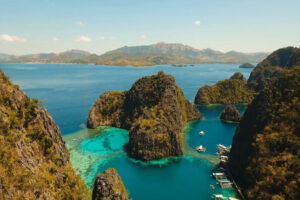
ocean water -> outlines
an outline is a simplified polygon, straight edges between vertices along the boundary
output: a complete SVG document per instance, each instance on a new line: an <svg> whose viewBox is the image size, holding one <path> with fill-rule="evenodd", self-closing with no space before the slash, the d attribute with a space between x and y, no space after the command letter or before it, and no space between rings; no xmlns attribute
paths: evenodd
<svg viewBox="0 0 300 200"><path fill-rule="evenodd" d="M113 167L117 169L122 178L125 185L133 199L173 199L211 199L212 194L222 193L227 196L235 196L235 191L231 189L222 190L211 177L211 175L219 159L215 156L217 144L231 145L233 135L237 124L233 123L224 123L218 118L224 106L220 105L198 106L204 117L201 121L189 122L183 130L185 135L184 156L165 159L148 163L141 162L128 158L123 148L128 141L128 131L110 127L100 127L95 130L86 129L85 124L89 109L98 96L106 90L125 90L130 88L134 81L146 75L152 75L161 70L176 77L176 82L182 89L187 99L193 101L198 89L205 84L209 85L229 77L235 72L240 71L248 78L252 69L240 69L236 64L206 64L184 67L161 66L136 68L132 67L52 64L8 64L2 63L0 67L10 78L14 83L19 85L29 96L44 100L44 105L51 114L58 125L71 153L71 160L76 170L82 177L90 188L98 172L102 172L108 168ZM197 153L194 148L202 143L206 148L206 153ZM246 105L237 105L240 112L244 111ZM197 134L202 130L206 132L204 136ZM209 185L215 185L215 190L211 189Z"/></svg>

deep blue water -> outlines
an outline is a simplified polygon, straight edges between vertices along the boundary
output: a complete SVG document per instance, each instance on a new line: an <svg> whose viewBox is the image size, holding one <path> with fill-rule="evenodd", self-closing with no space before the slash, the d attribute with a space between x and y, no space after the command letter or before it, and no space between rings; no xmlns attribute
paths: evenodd
<svg viewBox="0 0 300 200"><path fill-rule="evenodd" d="M252 69L242 69L232 64L204 64L180 68L169 66L144 67L140 68L82 65L44 64L0 64L0 68L31 97L45 99L44 104L60 128L68 146L72 148L71 153L71 160L76 170L86 181L87 185L91 186L97 173L101 172L110 167L116 167L133 199L209 199L213 193L228 193L227 189L222 191L217 185L215 190L210 189L209 184L216 185L216 181L210 177L216 161L215 153L217 144L230 145L237 124L221 122L218 117L224 107L219 105L202 106L198 108L204 116L204 120L189 123L186 129L186 136L185 155L179 158L168 159L152 164L138 163L128 158L122 148L128 141L128 134L126 130L110 128L100 131L89 131L84 127L89 109L98 96L103 92L109 90L125 90L130 88L134 81L143 76L154 74L161 70L176 77L176 82L182 89L187 99L193 101L198 88L206 84L211 84L229 77L235 72L240 71L248 78ZM206 153L200 154L194 151L195 146L203 144L207 149ZM239 110L243 112L245 105L238 105ZM200 129L205 131L205 136L199 136Z"/></svg>

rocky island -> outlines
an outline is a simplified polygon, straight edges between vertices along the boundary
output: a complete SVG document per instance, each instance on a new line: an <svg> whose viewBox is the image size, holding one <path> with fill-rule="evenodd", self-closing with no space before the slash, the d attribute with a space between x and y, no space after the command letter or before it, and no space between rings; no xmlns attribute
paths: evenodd
<svg viewBox="0 0 300 200"><path fill-rule="evenodd" d="M197 120L202 117L197 108L185 98L180 88L175 84L175 80L173 76L167 75L161 71L156 75L143 77L135 82L132 86L130 90L122 92L118 91L103 93L95 102L91 108L88 116L87 125L90 129L102 125L119 127L129 130L129 138L128 153L130 157L140 160L147 161L160 159L172 156L178 156L183 154L183 138L182 129L187 122L191 120Z"/></svg>
<svg viewBox="0 0 300 200"><path fill-rule="evenodd" d="M106 170L103 174L98 174L95 180L94 186L93 188L92 199L95 200L128 200L128 193L124 186L124 185L121 178L118 174L117 170L113 168L111 168Z"/></svg>
<svg viewBox="0 0 300 200"><path fill-rule="evenodd" d="M277 51L272 54L265 60L260 63L253 73L249 83L257 89L261 88L260 92L246 110L234 136L230 158L229 166L232 176L241 188L244 195L247 199L300 199L300 193L299 187L300 161L299 151L300 147L300 136L299 132L300 128L300 49L288 47Z"/></svg>
<svg viewBox="0 0 300 200"><path fill-rule="evenodd" d="M231 76L230 79L222 80L224 81L219 81L214 85L209 86L207 85L204 86L199 89L194 100L195 104L203 105L212 104L230 104L247 103L251 102L254 96L255 92L251 90L247 87L247 81L240 72L237 72Z"/></svg>
<svg viewBox="0 0 300 200"><path fill-rule="evenodd" d="M30 99L18 86L11 83L7 76L0 70L0 172L0 199L10 200L17 199L44 199L48 200L57 199L76 199L89 200L91 195L90 191L84 183L80 176L76 174L70 161L70 157L66 145L61 136L60 130L50 115L37 99ZM114 185L123 184L119 176L118 179L114 179ZM128 194L121 190L118 194L125 196ZM97 187L99 192L104 191L100 186ZM117 174L116 170L110 170ZM114 187L105 190L115 189ZM111 194L116 191L110 191Z"/></svg>
<svg viewBox="0 0 300 200"><path fill-rule="evenodd" d="M224 120L224 121L239 122L241 118L240 114L236 107L233 105L228 105L222 112L220 116L220 119Z"/></svg>
<svg viewBox="0 0 300 200"><path fill-rule="evenodd" d="M239 64L239 68L255 68L255 65L254 65L250 63L244 63L240 65Z"/></svg>

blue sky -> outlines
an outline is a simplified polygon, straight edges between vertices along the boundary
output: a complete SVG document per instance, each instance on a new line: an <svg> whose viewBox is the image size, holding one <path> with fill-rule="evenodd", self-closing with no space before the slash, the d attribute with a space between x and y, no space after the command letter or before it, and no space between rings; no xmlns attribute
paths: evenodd
<svg viewBox="0 0 300 200"><path fill-rule="evenodd" d="M205 48L210 48L223 51L235 50L245 52L272 51L285 46L300 46L300 0L164 0L91 0L87 1L71 0L0 0L0 53L21 54L48 52L59 52L71 49L80 49L100 54L110 50L124 46L151 44L163 41L170 43L183 43L200 49Z"/></svg>

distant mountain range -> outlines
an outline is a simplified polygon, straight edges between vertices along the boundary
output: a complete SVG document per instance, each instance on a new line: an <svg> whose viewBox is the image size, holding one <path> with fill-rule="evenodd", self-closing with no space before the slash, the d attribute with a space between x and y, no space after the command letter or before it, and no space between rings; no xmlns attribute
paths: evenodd
<svg viewBox="0 0 300 200"><path fill-rule="evenodd" d="M187 64L210 63L234 63L239 64L247 62L253 63L257 63L267 57L268 53L261 52L257 53L243 53L234 51L230 51L225 53L210 49L199 50L189 46L177 43L171 44L162 42L152 45L134 46L130 47L126 46L106 53L101 55L92 54L88 52L79 50L71 50L56 54L54 53L30 54L32 55L17 56L5 54L0 54L0 62L45 63L72 63L85 64L108 65L131 66L149 66L161 64Z"/></svg>

